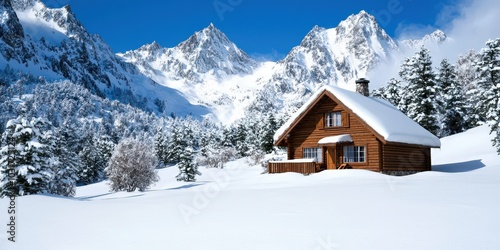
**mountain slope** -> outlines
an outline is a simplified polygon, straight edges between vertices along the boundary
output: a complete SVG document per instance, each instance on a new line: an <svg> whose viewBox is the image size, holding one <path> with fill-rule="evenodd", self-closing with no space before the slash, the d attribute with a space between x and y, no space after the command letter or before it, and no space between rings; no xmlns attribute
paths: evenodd
<svg viewBox="0 0 500 250"><path fill-rule="evenodd" d="M173 48L164 48L155 42L143 46L139 49L117 54L127 62L135 64L144 74L162 85L180 90L191 102L209 106L218 120L227 123L234 121L242 116L242 107L248 106L248 102L253 99L257 87L256 80L263 72L263 68L267 68L266 64L262 64L255 61L228 39L226 35L219 30L212 24L193 35Z"/></svg>
<svg viewBox="0 0 500 250"><path fill-rule="evenodd" d="M192 105L176 90L158 84L146 77L132 64L123 62L99 36L89 34L68 6L56 9L47 8L40 0L1 0L0 5L0 10L6 18L1 19L2 31L0 46L0 67L44 77L49 80L67 79L84 86L96 94L121 101L146 110L152 110L185 114L203 115L207 113L206 108Z"/></svg>

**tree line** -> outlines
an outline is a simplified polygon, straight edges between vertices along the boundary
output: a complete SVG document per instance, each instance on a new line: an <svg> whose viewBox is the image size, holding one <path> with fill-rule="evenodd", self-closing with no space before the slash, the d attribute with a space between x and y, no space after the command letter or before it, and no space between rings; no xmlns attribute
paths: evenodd
<svg viewBox="0 0 500 250"><path fill-rule="evenodd" d="M500 38L486 42L486 46L478 53L471 51L459 58L454 66L447 59L443 59L437 68L433 67L429 49L423 47L411 57L404 60L400 68L399 78L393 78L384 86L374 91L373 95L388 101L429 131L439 137L449 136L483 124L488 124L495 137L492 142L500 153L500 71Z"/></svg>
<svg viewBox="0 0 500 250"><path fill-rule="evenodd" d="M196 181L199 165L223 168L225 162L237 158L252 155L260 155L273 151L272 136L278 125L271 113L253 119L247 117L229 126L224 126L209 119L195 119L191 117L177 117L173 114L154 114L91 94L88 90L69 81L63 81L50 83L42 79L27 75L6 73L0 79L0 196L14 196L47 193L69 196L75 195L76 185L85 185L109 179L113 191L132 191L138 189L142 191L158 180L156 169L174 165L179 168L178 181Z"/></svg>

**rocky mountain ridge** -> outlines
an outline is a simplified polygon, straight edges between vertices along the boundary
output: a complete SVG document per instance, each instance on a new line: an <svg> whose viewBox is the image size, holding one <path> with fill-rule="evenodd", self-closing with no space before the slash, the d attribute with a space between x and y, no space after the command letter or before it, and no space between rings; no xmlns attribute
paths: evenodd
<svg viewBox="0 0 500 250"><path fill-rule="evenodd" d="M258 62L249 56L212 24L194 34L173 48L165 48L155 42L127 52L115 54L99 35L89 34L68 6L55 9L46 7L40 0L0 0L1 28L0 39L0 69L5 67L50 79L69 79L84 86L100 96L118 100L150 111L193 115L197 117L210 115L222 123L230 123L245 116L249 112L266 112L275 111L285 116L297 109L314 91L324 85L335 85L354 90L354 79L368 76L377 65L389 59L404 46L414 47L427 42L442 42L447 37L440 30L419 40L396 42L382 29L373 16L364 11L351 15L334 28L313 27L298 46L294 47L283 60L276 62Z"/></svg>

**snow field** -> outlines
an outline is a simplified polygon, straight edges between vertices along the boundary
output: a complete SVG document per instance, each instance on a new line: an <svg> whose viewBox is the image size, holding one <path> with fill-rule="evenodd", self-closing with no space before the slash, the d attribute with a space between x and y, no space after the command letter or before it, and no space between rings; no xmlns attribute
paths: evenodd
<svg viewBox="0 0 500 250"><path fill-rule="evenodd" d="M269 175L261 174L262 168L247 163L245 159L230 162L225 169L199 168L203 174L194 184L174 181L179 170L174 166L159 170L160 182L147 192L110 193L106 182L79 187L75 199L40 195L18 198L17 243L6 241L6 233L0 233L0 249L377 249L497 249L500 245L500 202L497 196L500 189L500 158L491 146L489 129L484 126L442 139L442 148L433 150L434 171L402 177L395 177L362 170L325 171L307 176L291 173ZM7 225L7 198L0 201L0 225Z"/></svg>

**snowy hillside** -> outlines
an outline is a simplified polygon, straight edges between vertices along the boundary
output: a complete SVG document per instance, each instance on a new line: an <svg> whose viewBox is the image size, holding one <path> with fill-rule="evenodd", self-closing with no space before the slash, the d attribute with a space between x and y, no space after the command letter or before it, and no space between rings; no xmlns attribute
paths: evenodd
<svg viewBox="0 0 500 250"><path fill-rule="evenodd" d="M84 86L95 94L118 100L146 110L163 110L168 113L172 112L184 115L191 113L199 116L207 113L206 108L190 104L177 90L159 85L142 74L134 65L123 62L98 35L89 34L68 6L51 10L38 0L7 0L0 2L1 25L2 31L0 35L0 69L15 73L19 71L25 74L31 74L37 77L41 76L48 80L67 79Z"/></svg>
<svg viewBox="0 0 500 250"><path fill-rule="evenodd" d="M219 30L212 23L204 29L195 33L185 41L173 48L164 48L156 42L143 46L139 49L117 54L126 61L135 64L144 74L162 85L177 89L189 100L194 103L210 107L213 115L221 122L230 123L243 116L244 108L249 106L254 99L255 93L258 88L257 80L265 75L270 74L269 70L271 63L259 63L252 59L232 42Z"/></svg>
<svg viewBox="0 0 500 250"><path fill-rule="evenodd" d="M433 171L402 177L387 176L372 172L356 170L326 171L308 176L293 173L269 175L261 173L261 167L247 165L244 159L229 163L225 170L201 168L203 174L196 183L175 182L176 167L160 170L161 181L153 189L143 193L110 193L105 182L78 188L76 198L36 195L18 198L17 243L8 242L6 233L0 234L0 249L7 249L262 249L467 249L497 249L500 244L500 222L498 192L500 188L500 158L491 146L488 127L484 126L442 139L442 148L433 151ZM0 225L7 225L7 213L0 217ZM7 207L7 199L1 199L0 207Z"/></svg>

